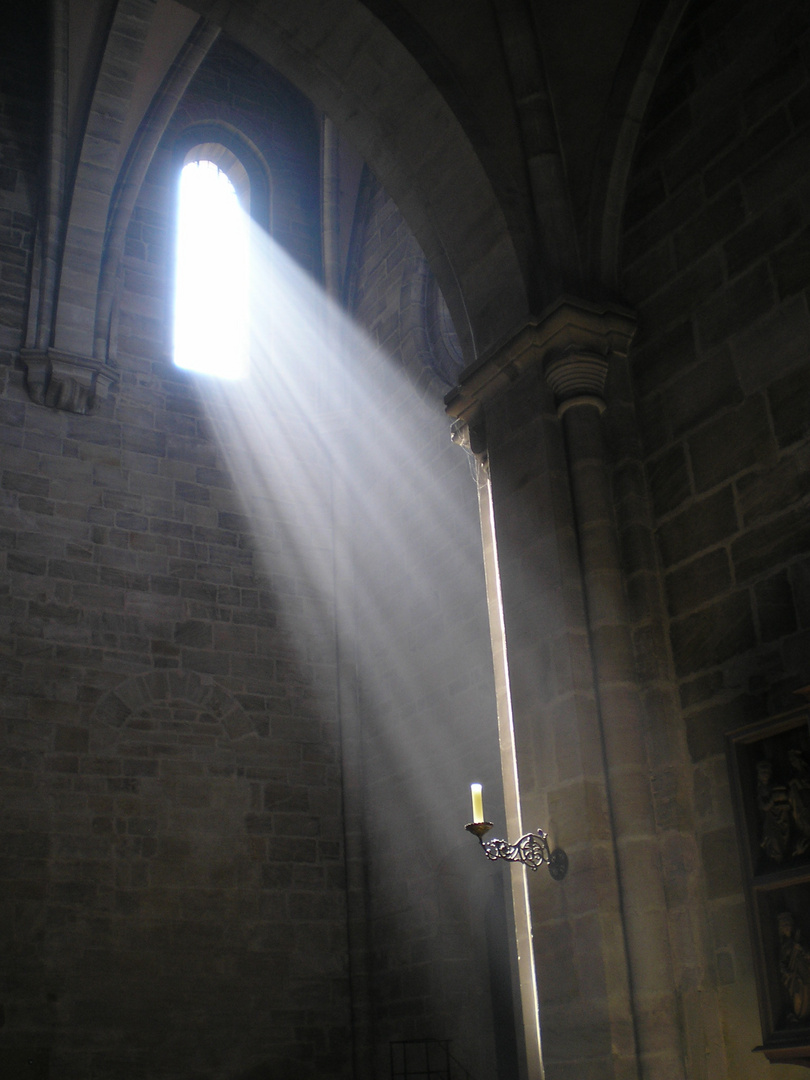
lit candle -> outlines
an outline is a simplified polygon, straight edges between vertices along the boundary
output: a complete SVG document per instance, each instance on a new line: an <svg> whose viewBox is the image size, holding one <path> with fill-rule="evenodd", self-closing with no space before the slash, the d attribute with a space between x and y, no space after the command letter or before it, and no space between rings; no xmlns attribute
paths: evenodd
<svg viewBox="0 0 810 1080"><path fill-rule="evenodd" d="M475 823L484 822L484 818L482 792L482 785L479 783L471 783L472 812L473 816L472 820Z"/></svg>

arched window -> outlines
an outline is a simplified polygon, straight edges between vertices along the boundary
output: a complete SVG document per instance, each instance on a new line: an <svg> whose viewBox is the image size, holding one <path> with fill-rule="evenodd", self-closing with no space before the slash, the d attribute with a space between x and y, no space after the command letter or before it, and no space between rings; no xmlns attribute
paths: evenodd
<svg viewBox="0 0 810 1080"><path fill-rule="evenodd" d="M250 180L244 167L230 150L218 143L199 143L186 153L180 177L178 209L173 348L175 364L179 367L227 379L240 379L248 375L250 334L249 225Z"/></svg>

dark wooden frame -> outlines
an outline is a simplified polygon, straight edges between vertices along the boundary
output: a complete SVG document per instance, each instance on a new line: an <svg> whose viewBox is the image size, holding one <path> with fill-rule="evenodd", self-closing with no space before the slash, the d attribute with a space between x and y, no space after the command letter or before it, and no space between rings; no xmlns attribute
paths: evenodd
<svg viewBox="0 0 810 1080"><path fill-rule="evenodd" d="M803 1021L790 1020L791 1011L781 982L777 917L782 912L790 912L802 934L802 942L810 951L810 849L800 854L793 853L800 835L792 822L789 845L781 860L770 859L763 849L762 817L757 800L757 771L759 762L769 760L776 780L784 781L787 773L787 754L794 748L801 749L810 765L810 708L809 704L731 732L727 737L727 754L754 959L763 1043L754 1049L762 1052L771 1063L790 1063L810 1067L810 1017Z"/></svg>

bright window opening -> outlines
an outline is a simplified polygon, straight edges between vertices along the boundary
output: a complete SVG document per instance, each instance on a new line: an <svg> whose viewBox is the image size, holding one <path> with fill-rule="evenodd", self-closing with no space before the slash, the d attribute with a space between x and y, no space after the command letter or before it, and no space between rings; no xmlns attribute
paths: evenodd
<svg viewBox="0 0 810 1080"><path fill-rule="evenodd" d="M191 160L183 167L180 182L175 290L174 361L176 366L225 379L243 379L249 371L249 216L241 204L234 184L226 173L212 160Z"/></svg>

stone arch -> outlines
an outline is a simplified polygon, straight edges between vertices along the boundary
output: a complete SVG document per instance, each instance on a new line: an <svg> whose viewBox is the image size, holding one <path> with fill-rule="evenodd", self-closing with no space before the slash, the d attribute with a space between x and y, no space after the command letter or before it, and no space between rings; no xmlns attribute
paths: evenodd
<svg viewBox="0 0 810 1080"><path fill-rule="evenodd" d="M157 144L198 65L222 29L238 44L274 67L335 122L372 169L408 221L447 302L467 363L518 329L530 314L527 285L530 254L518 221L511 219L458 117L427 73L382 21L357 0L305 0L292 6L283 0L264 0L259 7L243 0L224 6L193 0L185 6L203 15L181 46L169 68L133 137L128 121L106 134L103 184L96 178L95 129L106 122L100 77L117 63L120 43L117 27L131 17L138 22L137 47L125 56L127 92L118 107L132 109L140 70L149 68L144 50L155 7L141 0L119 0L105 47L71 196L61 214L53 215L52 237L64 236L61 257L53 242L44 262L57 270L32 289L32 311L41 313L30 330L24 357L33 400L85 413L115 377L113 338L121 256L129 220Z"/></svg>
<svg viewBox="0 0 810 1080"><path fill-rule="evenodd" d="M68 5L61 0L51 6L54 55L58 58L52 87L45 196L38 226L25 346L21 355L27 371L28 393L35 402L80 413L87 412L116 378L109 350L123 246L130 217L159 138L202 58L219 33L199 19L178 51L170 45L168 56L161 57L167 73L144 114L136 90L140 74L148 83L151 67L143 60L156 5L139 0L120 0L113 11L100 54L92 97L79 140L74 176L68 176L67 162L72 153L68 138L68 73L69 60Z"/></svg>
<svg viewBox="0 0 810 1080"><path fill-rule="evenodd" d="M272 206L274 194L274 178L270 161L273 151L272 145L265 132L245 114L241 114L235 123L234 110L216 102L206 102L204 107L182 104L172 118L168 131L178 131L174 143L174 168L179 172L187 151L199 145L219 143L234 155L247 172L251 193L250 215L264 229L272 229Z"/></svg>
<svg viewBox="0 0 810 1080"><path fill-rule="evenodd" d="M643 0L623 54L606 111L606 118L597 154L587 232L589 272L593 280L619 294L621 225L629 175L645 112L665 58L689 0L669 0L664 6L654 0Z"/></svg>
<svg viewBox="0 0 810 1080"><path fill-rule="evenodd" d="M447 392L456 386L464 366L463 357L451 316L435 277L422 250L396 205L368 168L364 166L356 206L351 251L349 259L350 273L345 289L345 301L350 312L369 328L377 326L377 318L362 310L361 268L376 257L366 246L370 238L373 245L376 232L375 217L380 213L386 214L387 244L396 236L395 249L398 253L393 270L382 270L374 275L375 280L385 280L388 294L397 298L396 308L400 325L400 339L396 363L419 397L439 403Z"/></svg>
<svg viewBox="0 0 810 1080"><path fill-rule="evenodd" d="M444 394L457 384L463 365L457 338L444 300L428 264L416 241L412 238L408 255L409 271L404 277L400 298L400 307L403 340L410 342L415 365L414 378L423 382L429 379L436 393Z"/></svg>
<svg viewBox="0 0 810 1080"><path fill-rule="evenodd" d="M111 339L114 308L127 229L139 194L158 143L176 108L198 67L216 40L219 31L200 20L177 56L163 84L155 95L139 129L139 134L131 146L116 185L108 219L105 224L105 244L100 267L96 305L93 353L94 359L107 361L112 358Z"/></svg>
<svg viewBox="0 0 810 1080"><path fill-rule="evenodd" d="M251 853L251 823L258 807L258 787L248 774L251 763L267 760L272 751L235 699L226 690L192 672L156 671L132 677L100 698L91 718L88 767L92 771L108 770L107 789L110 796L116 837L106 852L121 888L132 891L136 910L166 889L192 903L199 889L229 889L238 883L258 885L262 865Z"/></svg>
<svg viewBox="0 0 810 1080"><path fill-rule="evenodd" d="M194 672L156 671L130 678L103 696L96 705L92 719L119 733L152 706L173 702L182 703L201 714L210 715L212 727L217 727L217 738L224 740L238 740L254 732L254 726L238 702L225 690L212 682L207 682Z"/></svg>
<svg viewBox="0 0 810 1080"><path fill-rule="evenodd" d="M429 77L391 32L358 0L324 3L320 0L305 0L292 6L284 0L266 0L259 6L239 0L224 9L196 0L188 5L219 23L228 36L266 61L292 82L329 116L362 156L404 215L429 263L449 307L467 362L514 331L529 314L526 281L516 242L489 178L456 116Z"/></svg>
<svg viewBox="0 0 810 1080"><path fill-rule="evenodd" d="M290 966L289 930L278 929L277 912L266 902L265 883L282 861L266 850L273 840L274 808L262 814L275 773L277 746L251 723L239 703L210 677L174 670L148 672L128 678L102 696L92 713L89 749L83 767L105 795L101 806L88 809L81 823L83 851L92 851L92 877L107 884L89 896L86 909L108 927L93 944L97 994L116 1017L117 1029L109 1039L134 1038L136 1031L148 1030L147 1045L139 1050L143 1074L162 1074L167 1059L176 1053L194 1075L201 1075L228 1034L239 1039L263 1009L272 1010L274 989L263 990L265 1001L254 1016L240 985L230 983L229 974L251 964L256 940L263 942L263 959L276 978ZM238 1011L193 1019L180 1031L171 1020L179 998L201 992L213 1000L227 987L239 1005ZM80 940L73 961L65 967L63 993L82 996L85 964ZM118 1049L100 1040L99 1059ZM218 953L220 964L212 964L206 943Z"/></svg>
<svg viewBox="0 0 810 1080"><path fill-rule="evenodd" d="M190 160L210 160L229 176L243 205L249 210L250 216L265 228L269 228L272 185L271 173L264 156L253 143L229 125L218 123L191 124L182 131L175 145L175 168L180 169Z"/></svg>

